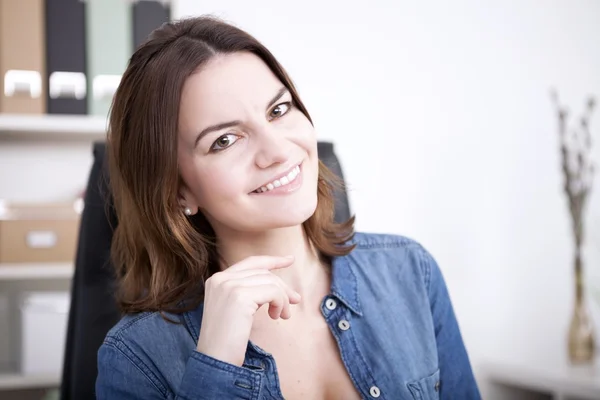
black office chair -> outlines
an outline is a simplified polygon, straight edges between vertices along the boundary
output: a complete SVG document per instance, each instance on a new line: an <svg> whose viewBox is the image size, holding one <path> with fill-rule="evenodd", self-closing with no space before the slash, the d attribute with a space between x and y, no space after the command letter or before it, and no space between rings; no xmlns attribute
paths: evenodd
<svg viewBox="0 0 600 400"><path fill-rule="evenodd" d="M108 183L108 176L105 152L105 143L94 143L93 149L94 161L89 178L85 198L85 206L82 214L78 246L75 263L75 270L71 292L71 304L68 322L65 354L61 386L61 400L95 399L95 382L97 374L97 352L109 330L117 323L121 316L114 297L115 276L109 257L112 236L118 221L113 208ZM342 170L335 153L332 143L318 142L319 158L337 175L343 180ZM347 221L350 216L348 197L344 189L334 192L336 201L335 220L341 222Z"/></svg>

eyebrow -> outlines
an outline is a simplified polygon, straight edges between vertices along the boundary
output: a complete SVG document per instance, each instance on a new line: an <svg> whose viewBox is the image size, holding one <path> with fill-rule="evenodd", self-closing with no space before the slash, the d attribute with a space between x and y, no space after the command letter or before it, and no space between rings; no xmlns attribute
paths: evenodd
<svg viewBox="0 0 600 400"><path fill-rule="evenodd" d="M195 140L194 147L196 147L198 143L203 137L209 133L232 127L241 124L241 120L236 120L232 121L226 122L210 126L202 130L198 135ZM288 92L287 87L282 87L276 94L269 102L266 107L268 109L284 95Z"/></svg>

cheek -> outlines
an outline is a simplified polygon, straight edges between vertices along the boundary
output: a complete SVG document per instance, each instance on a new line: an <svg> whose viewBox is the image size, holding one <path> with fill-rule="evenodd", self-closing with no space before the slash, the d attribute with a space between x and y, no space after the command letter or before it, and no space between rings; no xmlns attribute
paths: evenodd
<svg viewBox="0 0 600 400"><path fill-rule="evenodd" d="M292 134L293 139L299 146L303 148L309 153L316 154L317 148L317 141L316 132L313 126L307 118L301 113L293 123L293 126L290 130Z"/></svg>
<svg viewBox="0 0 600 400"><path fill-rule="evenodd" d="M197 170L195 183L195 187L192 189L197 197L201 207L207 208L211 208L230 201L234 199L238 196L246 189L241 175L230 167L222 168L217 165L210 166L197 166Z"/></svg>

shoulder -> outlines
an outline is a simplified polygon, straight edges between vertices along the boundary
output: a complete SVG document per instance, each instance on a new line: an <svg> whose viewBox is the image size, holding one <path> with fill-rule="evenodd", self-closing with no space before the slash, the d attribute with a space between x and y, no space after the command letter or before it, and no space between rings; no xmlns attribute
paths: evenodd
<svg viewBox="0 0 600 400"><path fill-rule="evenodd" d="M366 250L375 250L382 249L421 246L419 242L412 238L406 236L394 234L363 232L356 232L351 242L356 245L356 248Z"/></svg>
<svg viewBox="0 0 600 400"><path fill-rule="evenodd" d="M133 332L158 323L157 318L160 314L156 312L145 312L141 313L124 315L115 326L114 325L108 333L106 337L117 339L122 339L133 334Z"/></svg>
<svg viewBox="0 0 600 400"><path fill-rule="evenodd" d="M121 397L126 393L136 393L136 398L173 398L172 388L178 387L183 377L188 359L195 348L195 344L184 323L178 322L184 320L182 316L170 314L164 315L176 323L167 321L160 312L146 312L137 314L124 316L108 333L98 351L98 376L96 382L96 389L101 395L97 398L110 398Z"/></svg>
<svg viewBox="0 0 600 400"><path fill-rule="evenodd" d="M357 274L375 278L409 281L416 283L417 279L427 287L433 271L439 269L436 261L430 252L426 249L422 243L411 237L395 234L356 232L351 242L356 248L347 256Z"/></svg>
<svg viewBox="0 0 600 400"><path fill-rule="evenodd" d="M124 316L107 334L99 350L99 368L106 372L106 369L113 369L117 367L126 370L134 367L139 370L165 394L168 382L175 381L181 378L189 355L195 348L195 342L185 321L185 313L181 315L171 314L164 314L171 322L165 319L160 312L144 312L137 314Z"/></svg>
<svg viewBox="0 0 600 400"><path fill-rule="evenodd" d="M144 312L141 313L123 316L119 322L108 332L103 343L115 346L120 346L124 345L134 351L138 349L142 352L150 346L162 341L167 337L177 340L184 341L190 337L182 315L168 314L162 314L158 312Z"/></svg>

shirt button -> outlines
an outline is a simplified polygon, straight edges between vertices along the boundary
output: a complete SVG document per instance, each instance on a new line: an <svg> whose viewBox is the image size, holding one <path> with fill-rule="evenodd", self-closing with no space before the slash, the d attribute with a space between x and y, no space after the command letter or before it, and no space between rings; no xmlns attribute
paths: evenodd
<svg viewBox="0 0 600 400"><path fill-rule="evenodd" d="M338 323L338 327L343 331L345 331L348 330L350 327L350 323L346 320L342 320Z"/></svg>
<svg viewBox="0 0 600 400"><path fill-rule="evenodd" d="M438 381L435 383L435 387L434 387L436 392L439 392L440 386L440 381Z"/></svg>
<svg viewBox="0 0 600 400"><path fill-rule="evenodd" d="M330 298L329 300L328 298L325 304L326 308L330 310L334 310L337 306L337 302L333 299Z"/></svg>
<svg viewBox="0 0 600 400"><path fill-rule="evenodd" d="M379 388L376 386L372 386L370 389L370 394L373 398L377 398L379 397L381 393Z"/></svg>

